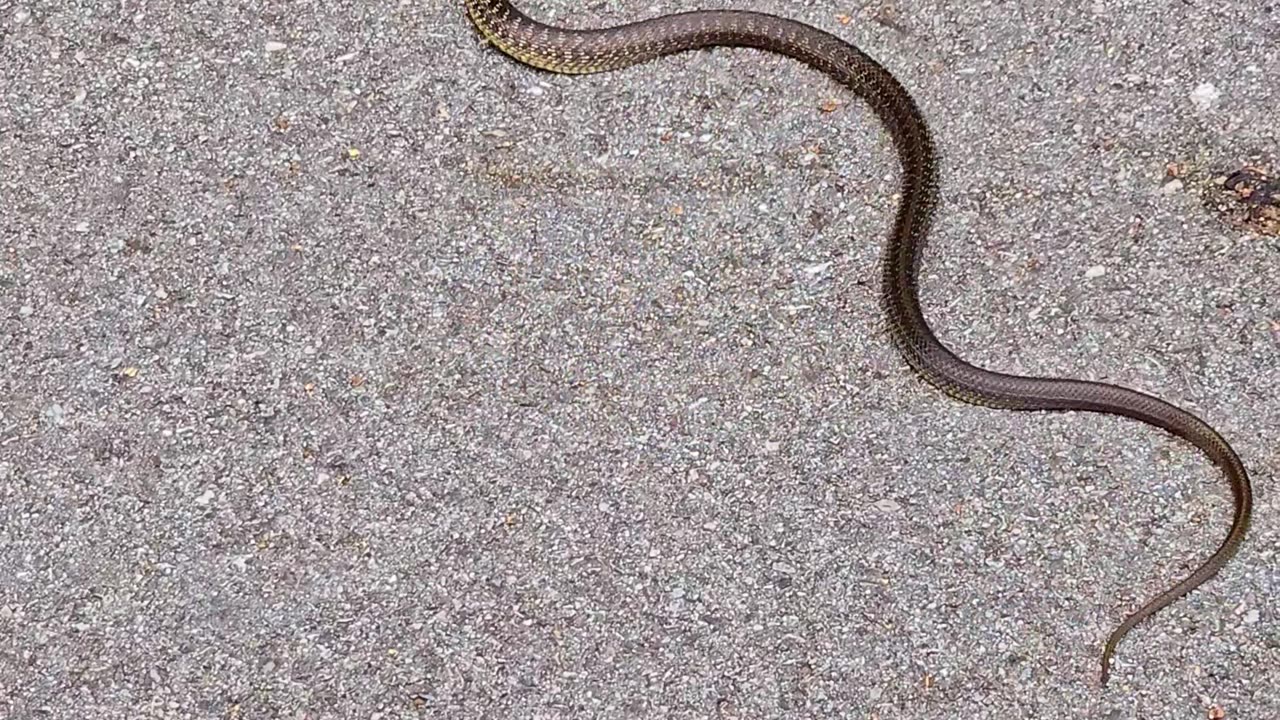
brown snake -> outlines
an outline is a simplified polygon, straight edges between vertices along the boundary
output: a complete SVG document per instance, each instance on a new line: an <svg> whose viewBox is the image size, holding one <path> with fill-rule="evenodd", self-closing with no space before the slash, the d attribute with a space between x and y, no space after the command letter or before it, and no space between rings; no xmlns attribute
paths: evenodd
<svg viewBox="0 0 1280 720"><path fill-rule="evenodd" d="M1185 410L1150 395L1115 385L1071 379L1016 376L985 370L961 360L937 339L924 318L918 298L917 266L937 200L937 157L924 117L907 91L884 67L858 49L831 34L793 20L757 12L713 10L672 14L605 29L574 30L547 26L525 16L507 0L464 0L469 18L490 42L512 57L536 67L560 73L588 73L618 69L677 52L716 46L750 47L782 54L820 70L861 97L874 110L891 136L901 163L902 199L883 255L882 299L894 343L911 367L926 381L951 396L973 404L1010 410L1085 411L1122 415L1159 427L1194 444L1225 472L1234 495L1235 509L1231 530L1215 553L1190 575L1128 616L1110 635L1102 652L1100 682L1107 683L1111 658L1119 641L1138 623L1213 577L1238 550L1249 525L1252 499L1247 472L1234 450L1211 426Z"/></svg>

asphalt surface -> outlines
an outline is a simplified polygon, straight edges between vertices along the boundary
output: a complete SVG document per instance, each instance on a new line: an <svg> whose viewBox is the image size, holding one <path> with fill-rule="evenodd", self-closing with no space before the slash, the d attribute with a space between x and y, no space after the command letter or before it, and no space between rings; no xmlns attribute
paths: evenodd
<svg viewBox="0 0 1280 720"><path fill-rule="evenodd" d="M1232 441L1254 475L1257 520L1241 553L1216 580L1138 628L1121 647L1110 687L1096 686L1100 644L1125 613L1184 575L1220 542L1232 512L1225 481L1193 448L1158 431L1113 416L1009 414L960 404L919 383L892 350L876 301L879 250L895 203L897 163L869 112L821 76L786 60L742 50L693 53L608 76L553 77L516 65L479 41L457 2L0 2L0 716L7 718L768 718L1280 718L1280 510L1274 490L1280 459L1280 240L1232 226L1201 201L1200 189L1225 170L1280 157L1280 4L1159 0L1060 7L1059 2L715 3L787 14L844 36L886 64L920 100L944 155L943 205L923 271L927 316L961 356L1000 370L1104 379L1153 392L1199 413ZM699 7L699 2L524 2L535 17L590 26Z"/></svg>

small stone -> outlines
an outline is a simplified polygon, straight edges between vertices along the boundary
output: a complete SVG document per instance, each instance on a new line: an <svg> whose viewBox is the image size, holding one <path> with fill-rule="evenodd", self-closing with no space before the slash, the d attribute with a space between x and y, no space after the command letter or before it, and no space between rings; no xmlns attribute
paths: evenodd
<svg viewBox="0 0 1280 720"><path fill-rule="evenodd" d="M877 501L872 505L877 511L886 514L892 514L900 512L902 510L902 506L894 500L886 498Z"/></svg>
<svg viewBox="0 0 1280 720"><path fill-rule="evenodd" d="M1249 610L1244 614L1243 621L1246 624L1255 624L1259 622L1260 618L1260 611L1255 608Z"/></svg>
<svg viewBox="0 0 1280 720"><path fill-rule="evenodd" d="M47 422L54 426L61 426L65 421L65 410L59 403L52 403L44 408L43 415Z"/></svg>
<svg viewBox="0 0 1280 720"><path fill-rule="evenodd" d="M214 493L211 489L207 489L195 499L196 504L203 506L210 504L214 497Z"/></svg>
<svg viewBox="0 0 1280 720"><path fill-rule="evenodd" d="M536 96L540 96L544 94L545 90L540 86L534 85L526 88L526 93Z"/></svg>
<svg viewBox="0 0 1280 720"><path fill-rule="evenodd" d="M781 446L781 442L777 441L766 441L764 444L764 451L769 454L777 453Z"/></svg>
<svg viewBox="0 0 1280 720"><path fill-rule="evenodd" d="M1161 188L1160 192L1164 195L1172 195L1182 190L1184 186L1183 181L1175 178L1164 184Z"/></svg>
<svg viewBox="0 0 1280 720"><path fill-rule="evenodd" d="M1201 111L1206 111L1214 108L1218 103L1221 97L1221 91L1216 86L1211 83L1206 82L1199 85L1191 92L1190 99L1197 109Z"/></svg>
<svg viewBox="0 0 1280 720"><path fill-rule="evenodd" d="M1085 278L1090 279L1094 279L1105 275L1107 271L1105 267L1101 265L1096 265L1087 269L1084 274Z"/></svg>
<svg viewBox="0 0 1280 720"><path fill-rule="evenodd" d="M78 233L88 233L90 229L90 223L86 221L81 221L74 226L74 230Z"/></svg>
<svg viewBox="0 0 1280 720"><path fill-rule="evenodd" d="M25 8L18 8L15 12L13 16L14 23L20 25L26 22L30 18L31 14L29 10Z"/></svg>
<svg viewBox="0 0 1280 720"><path fill-rule="evenodd" d="M266 41L265 48L266 52L271 53L276 53L287 49L287 45L284 43L276 41Z"/></svg>
<svg viewBox="0 0 1280 720"><path fill-rule="evenodd" d="M713 139L713 135L709 133L705 133L698 137L698 141L702 143L708 143Z"/></svg>
<svg viewBox="0 0 1280 720"><path fill-rule="evenodd" d="M19 313L21 317L29 317L34 314L35 311L33 307L29 305L24 305L19 308Z"/></svg>

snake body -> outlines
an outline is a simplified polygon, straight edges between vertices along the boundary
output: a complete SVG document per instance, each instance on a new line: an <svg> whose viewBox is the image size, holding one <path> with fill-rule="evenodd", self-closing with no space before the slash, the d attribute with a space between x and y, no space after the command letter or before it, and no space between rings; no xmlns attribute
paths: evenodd
<svg viewBox="0 0 1280 720"><path fill-rule="evenodd" d="M938 197L938 159L924 116L906 89L880 63L838 37L798 21L758 12L718 10L677 13L609 28L576 30L549 26L528 18L507 0L464 0L469 17L485 38L507 54L534 67L561 73L589 73L614 70L682 51L717 46L748 47L778 53L812 66L853 91L874 110L893 140L901 165L901 201L883 254L881 298L893 342L909 365L927 382L956 399L993 408L1032 411L1087 411L1120 415L1148 423L1192 443L1224 471L1234 496L1234 516L1230 531L1217 550L1191 574L1126 617L1108 638L1102 652L1100 681L1105 686L1116 645L1135 625L1213 577L1237 551L1248 529L1252 500L1247 472L1237 454L1216 430L1193 414L1153 396L1116 385L1072 379L1019 376L990 371L963 361L938 340L925 320L918 297L917 276L918 263Z"/></svg>

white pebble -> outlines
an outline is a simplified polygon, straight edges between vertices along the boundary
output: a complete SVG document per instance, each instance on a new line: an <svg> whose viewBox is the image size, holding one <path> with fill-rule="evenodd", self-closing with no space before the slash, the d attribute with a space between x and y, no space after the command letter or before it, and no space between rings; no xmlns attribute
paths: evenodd
<svg viewBox="0 0 1280 720"><path fill-rule="evenodd" d="M698 139L699 142L704 143L710 142L713 138L713 135L709 133L706 133L699 136Z"/></svg>
<svg viewBox="0 0 1280 720"><path fill-rule="evenodd" d="M1197 109L1204 111L1210 110L1217 105L1221 97L1221 91L1217 89L1215 85L1206 82L1199 85L1191 92L1190 99Z"/></svg>
<svg viewBox="0 0 1280 720"><path fill-rule="evenodd" d="M902 506L892 499L884 498L874 503L873 507L878 511L885 514L891 514L896 513L902 510Z"/></svg>
<svg viewBox="0 0 1280 720"><path fill-rule="evenodd" d="M54 403L45 407L43 413L44 417L51 425L58 426L62 425L65 420L65 410L59 403Z"/></svg>
<svg viewBox="0 0 1280 720"><path fill-rule="evenodd" d="M1165 195L1171 195L1181 190L1184 186L1183 182L1178 179L1173 179L1162 186L1160 192Z"/></svg>
<svg viewBox="0 0 1280 720"><path fill-rule="evenodd" d="M265 48L266 52L271 53L279 52L287 49L287 45L284 43L276 41L266 41Z"/></svg>
<svg viewBox="0 0 1280 720"><path fill-rule="evenodd" d="M1084 274L1086 278L1091 279L1100 277L1106 274L1107 271L1105 267L1101 265L1096 265L1087 269Z"/></svg>

